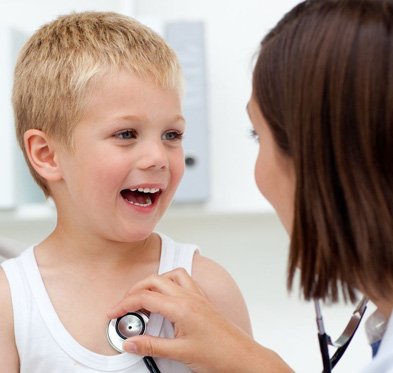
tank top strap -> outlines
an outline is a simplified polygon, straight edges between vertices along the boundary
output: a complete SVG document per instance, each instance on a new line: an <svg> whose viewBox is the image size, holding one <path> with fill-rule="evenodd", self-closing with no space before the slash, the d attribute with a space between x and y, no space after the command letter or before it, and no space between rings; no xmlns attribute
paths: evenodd
<svg viewBox="0 0 393 373"><path fill-rule="evenodd" d="M19 256L15 258L9 259L0 264L3 269L7 278L10 289L11 298L13 310L15 339L19 353L21 354L25 349L26 343L31 343L27 332L29 329L29 317L31 317L31 303L32 295L27 277L23 267L22 256L27 252L32 252L34 246L32 246Z"/></svg>
<svg viewBox="0 0 393 373"><path fill-rule="evenodd" d="M198 247L194 244L190 244L178 243L173 240L167 236L163 234L159 234L161 238L161 258L160 263L159 274L167 272L176 268L184 268L191 276L192 272L192 265L194 254L198 251Z"/></svg>

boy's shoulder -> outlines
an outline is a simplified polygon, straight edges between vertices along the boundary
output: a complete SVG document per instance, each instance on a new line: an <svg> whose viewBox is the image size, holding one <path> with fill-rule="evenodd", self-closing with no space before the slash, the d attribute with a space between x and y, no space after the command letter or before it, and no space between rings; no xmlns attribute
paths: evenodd
<svg viewBox="0 0 393 373"><path fill-rule="evenodd" d="M211 303L225 316L249 334L252 334L250 320L247 308L241 292L237 284L228 271L213 260L196 253L194 257L193 264L192 276Z"/></svg>
<svg viewBox="0 0 393 373"><path fill-rule="evenodd" d="M215 291L222 294L222 291L226 288L232 288L239 289L236 283L228 271L223 267L219 264L213 260L202 255L196 252L194 256L193 263L192 276L198 283L202 288L207 288L211 292Z"/></svg>
<svg viewBox="0 0 393 373"><path fill-rule="evenodd" d="M229 274L226 269L218 263L212 259L200 254L199 250L195 252L195 254L193 264L194 269L192 270L199 271L207 271L211 270L219 272L222 274Z"/></svg>
<svg viewBox="0 0 393 373"><path fill-rule="evenodd" d="M19 360L15 344L13 321L13 313L10 289L6 275L2 267L0 265L0 305L1 303L0 312L0 359L2 362L2 366L6 371L11 373L19 371Z"/></svg>
<svg viewBox="0 0 393 373"><path fill-rule="evenodd" d="M6 319L12 323L13 323L13 292L20 284L19 280L20 280L20 265L23 251L15 254L20 254L16 257L12 256L4 260L0 260L0 323Z"/></svg>
<svg viewBox="0 0 393 373"><path fill-rule="evenodd" d="M12 305L10 289L9 283L5 272L2 266L0 266L0 305L1 303L0 312L0 320L2 320L6 317L11 317L11 321L12 319Z"/></svg>
<svg viewBox="0 0 393 373"><path fill-rule="evenodd" d="M0 266L0 301L3 300L4 300L4 298L10 297L10 294L8 280L6 276L5 272L2 266ZM1 304L3 305L2 301Z"/></svg>

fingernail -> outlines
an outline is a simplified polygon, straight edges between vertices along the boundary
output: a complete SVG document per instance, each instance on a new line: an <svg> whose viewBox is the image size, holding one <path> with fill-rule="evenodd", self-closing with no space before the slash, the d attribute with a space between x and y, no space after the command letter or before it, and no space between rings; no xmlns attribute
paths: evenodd
<svg viewBox="0 0 393 373"><path fill-rule="evenodd" d="M135 343L131 342L127 342L129 341L125 342L124 341L123 347L126 352L133 353L137 353L137 347Z"/></svg>

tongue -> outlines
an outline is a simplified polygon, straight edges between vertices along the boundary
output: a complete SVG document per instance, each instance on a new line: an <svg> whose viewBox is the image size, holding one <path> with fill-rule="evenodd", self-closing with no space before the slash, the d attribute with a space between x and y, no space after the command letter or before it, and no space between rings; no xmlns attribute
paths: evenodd
<svg viewBox="0 0 393 373"><path fill-rule="evenodd" d="M145 204L149 203L150 199L150 196L147 194L136 191L127 190L123 190L121 194L122 194L123 198L124 198L130 202L134 203Z"/></svg>

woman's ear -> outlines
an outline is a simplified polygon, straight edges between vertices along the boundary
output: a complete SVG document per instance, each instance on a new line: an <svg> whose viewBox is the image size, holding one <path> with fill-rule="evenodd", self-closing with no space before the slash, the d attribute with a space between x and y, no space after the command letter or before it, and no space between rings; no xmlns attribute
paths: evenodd
<svg viewBox="0 0 393 373"><path fill-rule="evenodd" d="M24 135L24 144L26 153L30 163L35 170L40 176L49 181L59 181L62 177L61 170L58 162L55 143L49 139L45 133L36 129L28 129Z"/></svg>

